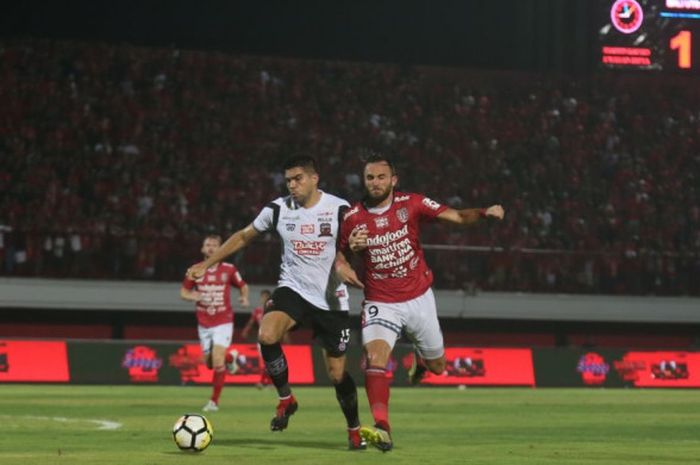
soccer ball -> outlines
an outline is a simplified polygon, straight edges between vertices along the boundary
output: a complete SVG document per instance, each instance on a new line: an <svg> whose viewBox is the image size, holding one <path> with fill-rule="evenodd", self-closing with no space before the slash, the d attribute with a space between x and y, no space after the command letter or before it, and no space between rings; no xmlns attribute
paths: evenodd
<svg viewBox="0 0 700 465"><path fill-rule="evenodd" d="M176 445L182 450L188 451L201 452L209 446L213 438L213 429L211 424L204 416L197 414L185 414L177 420L173 427L172 433Z"/></svg>

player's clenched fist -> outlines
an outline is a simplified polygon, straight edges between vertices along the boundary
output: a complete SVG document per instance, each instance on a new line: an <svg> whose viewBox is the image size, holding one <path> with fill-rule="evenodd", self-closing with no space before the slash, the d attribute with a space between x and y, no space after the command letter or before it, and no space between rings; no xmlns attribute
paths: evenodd
<svg viewBox="0 0 700 465"><path fill-rule="evenodd" d="M348 241L349 246L351 251L356 252L363 250L367 248L368 230L365 228L358 227L353 230L350 235Z"/></svg>
<svg viewBox="0 0 700 465"><path fill-rule="evenodd" d="M186 274L189 279L196 280L202 277L204 274L206 270L202 263L194 265L188 269Z"/></svg>
<svg viewBox="0 0 700 465"><path fill-rule="evenodd" d="M494 217L500 220L504 219L504 210L502 206L500 205L493 205L486 209L485 216L490 217Z"/></svg>

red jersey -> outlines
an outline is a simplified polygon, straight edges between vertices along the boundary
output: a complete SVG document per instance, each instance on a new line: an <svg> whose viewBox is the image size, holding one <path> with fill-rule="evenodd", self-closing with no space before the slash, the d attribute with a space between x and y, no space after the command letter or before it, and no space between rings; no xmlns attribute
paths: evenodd
<svg viewBox="0 0 700 465"><path fill-rule="evenodd" d="M448 208L420 194L395 192L389 209L380 214L370 213L363 203L358 203L345 214L341 229L340 250L345 250L349 246L348 237L355 228L366 228L368 232L368 248L361 252L365 267L365 299L381 302L404 302L420 296L428 290L433 280L432 272L425 262L423 251L419 242L419 227L421 222L434 220L437 216Z"/></svg>
<svg viewBox="0 0 700 465"><path fill-rule="evenodd" d="M233 322L233 310L230 299L230 286L240 288L247 285L234 265L229 263L220 263L212 267L208 268L203 276L195 281L187 277L183 281L182 286L189 290L195 289L203 294L203 299L196 303L196 314L199 325L203 327L211 327Z"/></svg>

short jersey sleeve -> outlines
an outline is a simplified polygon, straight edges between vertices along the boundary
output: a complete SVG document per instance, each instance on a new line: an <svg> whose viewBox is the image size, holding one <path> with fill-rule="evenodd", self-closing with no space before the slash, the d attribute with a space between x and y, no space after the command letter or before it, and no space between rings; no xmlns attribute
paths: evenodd
<svg viewBox="0 0 700 465"><path fill-rule="evenodd" d="M276 202L270 202L265 206L254 220L253 223L253 227L260 233L276 230L280 207Z"/></svg>
<svg viewBox="0 0 700 465"><path fill-rule="evenodd" d="M414 194L412 201L416 212L418 213L421 220L432 220L448 208L448 207L437 202L425 196L418 194Z"/></svg>
<svg viewBox="0 0 700 465"><path fill-rule="evenodd" d="M339 222L338 246L338 251L344 252L349 251L349 237L354 227L354 220L352 216L353 210L348 210L347 206L341 206L339 210L340 221Z"/></svg>

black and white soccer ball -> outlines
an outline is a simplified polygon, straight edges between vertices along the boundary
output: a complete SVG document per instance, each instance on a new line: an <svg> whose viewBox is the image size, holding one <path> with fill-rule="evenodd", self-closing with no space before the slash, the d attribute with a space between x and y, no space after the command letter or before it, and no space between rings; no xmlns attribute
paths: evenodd
<svg viewBox="0 0 700 465"><path fill-rule="evenodd" d="M182 450L187 451L200 452L207 448L211 443L213 439L213 429L211 423L204 416L197 414L185 414L177 420L173 427L172 433L176 445Z"/></svg>

